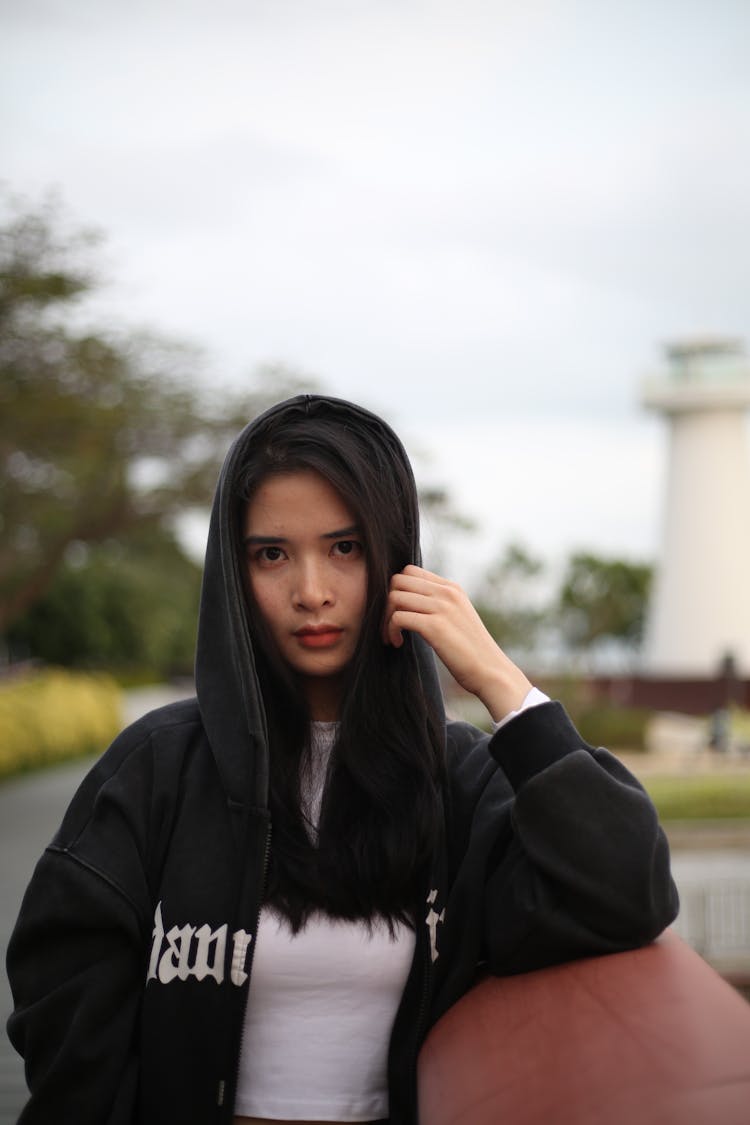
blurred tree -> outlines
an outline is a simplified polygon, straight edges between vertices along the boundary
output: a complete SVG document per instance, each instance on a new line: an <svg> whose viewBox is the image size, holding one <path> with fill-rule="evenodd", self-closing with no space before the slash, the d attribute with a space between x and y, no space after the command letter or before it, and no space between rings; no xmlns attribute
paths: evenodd
<svg viewBox="0 0 750 1125"><path fill-rule="evenodd" d="M420 508L425 517L436 524L440 529L466 532L474 530L474 522L470 519L455 509L452 498L448 490L441 486L422 486L418 488Z"/></svg>
<svg viewBox="0 0 750 1125"><path fill-rule="evenodd" d="M473 532L475 523L456 509L450 492L441 485L418 485L418 497L423 535L422 540L425 567L442 574L445 569L444 545L454 534Z"/></svg>
<svg viewBox="0 0 750 1125"><path fill-rule="evenodd" d="M90 547L78 542L68 553L45 594L7 629L6 640L12 660L31 657L62 666L98 667L155 678L192 673L201 573L201 566L189 559L171 534L160 528L146 527L128 538L127 546L113 539Z"/></svg>
<svg viewBox="0 0 750 1125"><path fill-rule="evenodd" d="M650 565L633 563L619 559L606 559L590 553L580 552L570 556L563 578L558 601L558 615L563 636L572 647L585 649L604 639L615 639L635 649L642 640L652 579L653 569Z"/></svg>
<svg viewBox="0 0 750 1125"><path fill-rule="evenodd" d="M242 395L215 388L200 390L192 376L200 363L196 352L145 334L123 336L110 331L84 331L74 326L78 302L101 286L90 263L95 239L85 232L64 234L58 206L51 204L31 210L14 204L0 231L0 615L0 635L48 591L72 544L124 539L147 526L169 528L178 513L209 503L221 457L240 426L268 403L300 389L300 381L282 367L268 367Z"/></svg>
<svg viewBox="0 0 750 1125"><path fill-rule="evenodd" d="M511 542L488 571L475 599L476 608L490 633L503 647L528 649L534 646L547 615L541 588L545 572L544 563L520 544Z"/></svg>

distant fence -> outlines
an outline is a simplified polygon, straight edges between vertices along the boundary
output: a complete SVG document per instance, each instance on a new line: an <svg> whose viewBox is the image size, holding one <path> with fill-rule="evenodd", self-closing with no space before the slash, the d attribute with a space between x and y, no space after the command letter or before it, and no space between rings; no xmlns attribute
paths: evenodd
<svg viewBox="0 0 750 1125"><path fill-rule="evenodd" d="M730 677L723 675L693 679L621 675L617 676L593 676L586 682L592 697L625 706L700 715L707 715L731 705L750 710L750 679Z"/></svg>
<svg viewBox="0 0 750 1125"><path fill-rule="evenodd" d="M691 947L720 971L730 976L739 976L750 982L750 860L748 860L748 880L733 877L712 879L710 883L684 883L680 886L681 906L680 913L674 927L677 932Z"/></svg>

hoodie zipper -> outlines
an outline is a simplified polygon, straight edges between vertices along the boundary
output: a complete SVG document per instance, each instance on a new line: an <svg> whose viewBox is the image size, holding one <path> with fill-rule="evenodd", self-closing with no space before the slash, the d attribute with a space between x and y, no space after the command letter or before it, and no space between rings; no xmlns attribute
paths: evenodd
<svg viewBox="0 0 750 1125"><path fill-rule="evenodd" d="M421 954L422 960L422 987L414 1027L414 1041L412 1049L412 1056L411 1073L413 1077L411 1092L411 1104L413 1120L416 1125L418 1108L417 1101L417 1064L427 1018L428 1001L431 989L432 973L432 964L428 948L427 950L423 941Z"/></svg>
<svg viewBox="0 0 750 1125"><path fill-rule="evenodd" d="M414 1039L411 1054L411 1071L413 1078L411 1090L411 1108L414 1125L417 1125L418 1113L417 1067L419 1054L427 1028L429 999L432 993L435 965L432 954L433 950L426 923L426 918L421 918L418 936L418 948L422 961L421 972L422 976L420 997L414 1024ZM438 865L433 867L428 887L439 889L434 899L443 898L440 888L445 887ZM432 905L431 891L423 896L423 902Z"/></svg>
<svg viewBox="0 0 750 1125"><path fill-rule="evenodd" d="M266 831L261 883L254 923L253 938L250 944L245 967L247 978L244 987L244 995L238 1047L234 1067L234 1086L235 1094L238 1085L240 1064L245 1031L245 1021L249 996L250 979L251 975L262 907L265 895L271 844L272 827L269 819ZM222 1110L225 1106L226 1079L221 1079L218 1084L217 1097L217 1106Z"/></svg>

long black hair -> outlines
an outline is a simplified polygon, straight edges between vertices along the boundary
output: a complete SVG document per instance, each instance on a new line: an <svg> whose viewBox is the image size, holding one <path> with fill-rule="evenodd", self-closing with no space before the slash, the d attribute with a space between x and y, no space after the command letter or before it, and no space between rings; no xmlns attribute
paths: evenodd
<svg viewBox="0 0 750 1125"><path fill-rule="evenodd" d="M265 425L262 420L236 477L236 544L240 552L242 516L258 485L269 476L313 469L331 484L354 514L362 533L368 576L367 606L355 655L345 673L338 733L328 769L317 833L312 834L305 817L301 785L309 759L310 715L296 676L280 658L246 583L247 612L268 725L270 752L270 802L273 836L266 898L298 929L316 908L336 917L411 921L441 829L441 795L444 776L444 723L441 704L423 685L415 639L407 634L399 650L383 643L382 628L390 577L409 563L419 563L419 519L417 494L410 463L395 433L373 414L337 400L306 396L305 409L274 410Z"/></svg>

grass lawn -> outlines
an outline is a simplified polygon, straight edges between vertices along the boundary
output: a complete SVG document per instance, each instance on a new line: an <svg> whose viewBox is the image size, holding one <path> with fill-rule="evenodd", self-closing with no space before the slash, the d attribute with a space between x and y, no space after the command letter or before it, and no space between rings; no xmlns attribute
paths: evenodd
<svg viewBox="0 0 750 1125"><path fill-rule="evenodd" d="M750 818L750 773L729 775L654 776L644 778L643 783L663 820Z"/></svg>

